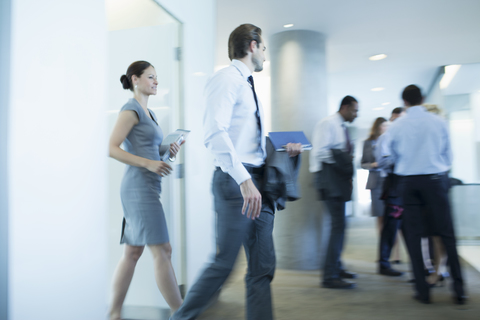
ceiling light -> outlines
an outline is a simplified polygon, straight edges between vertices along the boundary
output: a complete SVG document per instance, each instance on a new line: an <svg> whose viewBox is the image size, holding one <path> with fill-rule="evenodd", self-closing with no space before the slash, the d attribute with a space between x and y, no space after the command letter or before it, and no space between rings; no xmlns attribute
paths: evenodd
<svg viewBox="0 0 480 320"><path fill-rule="evenodd" d="M375 87L377 88L372 88L371 91L381 91L385 89L382 87Z"/></svg>
<svg viewBox="0 0 480 320"><path fill-rule="evenodd" d="M440 88L442 89L446 89L449 85L450 83L453 79L455 75L458 71L460 69L461 65L450 65L444 67L444 74L440 82Z"/></svg>
<svg viewBox="0 0 480 320"><path fill-rule="evenodd" d="M282 27L286 28L290 28L294 26L294 24L286 24Z"/></svg>
<svg viewBox="0 0 480 320"><path fill-rule="evenodd" d="M378 107L376 108L371 109L375 111L383 110L385 108L383 107Z"/></svg>
<svg viewBox="0 0 480 320"><path fill-rule="evenodd" d="M389 103L391 102L386 102L381 104L384 106L391 104Z"/></svg>
<svg viewBox="0 0 480 320"><path fill-rule="evenodd" d="M368 60L375 61L381 60L386 58L388 56L385 54L376 54L378 55L374 55L368 58L370 59Z"/></svg>

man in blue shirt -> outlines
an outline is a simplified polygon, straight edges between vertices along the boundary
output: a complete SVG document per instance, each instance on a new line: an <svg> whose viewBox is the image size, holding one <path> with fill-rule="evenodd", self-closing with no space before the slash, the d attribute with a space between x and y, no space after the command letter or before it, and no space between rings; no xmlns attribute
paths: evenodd
<svg viewBox="0 0 480 320"><path fill-rule="evenodd" d="M407 231L406 238L414 272L416 293L414 298L423 303L430 303L430 288L425 278L421 247L421 238L427 233L440 236L445 246L454 283L453 287L455 292L454 301L459 304L465 303L466 299L464 294L463 281L457 251L448 195L449 185L448 171L451 167L452 155L446 122L440 117L430 113L422 106L423 98L420 89L414 85L405 87L402 96L408 114L394 122L385 135L385 146L382 150L382 157L390 157L394 165L394 173L400 177L400 188L404 203L403 222Z"/></svg>

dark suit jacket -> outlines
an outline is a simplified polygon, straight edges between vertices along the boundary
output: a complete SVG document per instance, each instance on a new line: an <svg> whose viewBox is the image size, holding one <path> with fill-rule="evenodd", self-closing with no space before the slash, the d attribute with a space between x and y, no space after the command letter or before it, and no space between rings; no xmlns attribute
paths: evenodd
<svg viewBox="0 0 480 320"><path fill-rule="evenodd" d="M350 154L341 150L336 149L332 149L332 152L335 162L334 164L322 163L322 170L316 173L315 185L319 192L320 200L327 200L335 198L345 201L351 201L353 171L354 173L352 158Z"/></svg>
<svg viewBox="0 0 480 320"><path fill-rule="evenodd" d="M286 201L293 201L300 198L300 188L297 182L301 163L301 156L289 157L288 152L276 152L269 138L267 137L266 145L267 155L265 166L263 189L265 196L275 203L277 210L284 210Z"/></svg>

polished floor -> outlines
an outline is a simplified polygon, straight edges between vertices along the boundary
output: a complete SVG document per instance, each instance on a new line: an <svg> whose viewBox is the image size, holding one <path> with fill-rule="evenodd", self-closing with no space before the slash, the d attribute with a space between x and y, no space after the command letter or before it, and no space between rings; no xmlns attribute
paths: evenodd
<svg viewBox="0 0 480 320"><path fill-rule="evenodd" d="M402 277L396 278L385 277L377 274L375 261L377 249L377 240L373 218L356 218L348 220L349 226L343 259L348 269L360 273L357 281L358 287L351 290L324 289L319 286L319 271L303 271L277 270L272 286L276 320L316 320L320 319L331 320L391 319L424 320L457 320L480 319L480 272L465 261L462 261L464 275L467 285L469 303L463 306L458 306L452 303L452 295L448 286L432 288L432 305L424 305L412 300L412 285L406 282L411 277L408 273ZM244 320L245 294L243 279L246 266L244 256L241 252L236 269L223 289L218 301L198 319L207 320ZM405 252L402 252L404 263L398 265L398 269L407 272L409 268ZM145 317L130 317L134 319L162 319L161 315ZM474 250L465 249L463 253L476 255Z"/></svg>

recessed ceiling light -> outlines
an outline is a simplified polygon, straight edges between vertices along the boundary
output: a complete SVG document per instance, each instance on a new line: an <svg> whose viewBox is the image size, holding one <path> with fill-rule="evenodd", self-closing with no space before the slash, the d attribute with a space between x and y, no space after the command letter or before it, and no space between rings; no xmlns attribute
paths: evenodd
<svg viewBox="0 0 480 320"><path fill-rule="evenodd" d="M282 27L286 28L290 28L294 26L294 24L286 24Z"/></svg>
<svg viewBox="0 0 480 320"><path fill-rule="evenodd" d="M383 110L385 108L383 107L378 107L376 108L371 109L375 111Z"/></svg>
<svg viewBox="0 0 480 320"><path fill-rule="evenodd" d="M386 58L388 56L385 54L376 54L378 55L374 55L368 58L370 59L368 60L375 61L381 60Z"/></svg>
<svg viewBox="0 0 480 320"><path fill-rule="evenodd" d="M386 102L381 104L384 106L391 104L389 103L391 102Z"/></svg>
<svg viewBox="0 0 480 320"><path fill-rule="evenodd" d="M459 69L460 69L461 65L449 65L444 67L444 74L441 80L440 81L440 88L442 89L446 89L455 76Z"/></svg>
<svg viewBox="0 0 480 320"><path fill-rule="evenodd" d="M385 89L382 87L375 87L377 88L372 88L371 91L381 91Z"/></svg>

